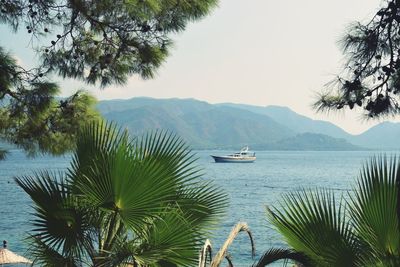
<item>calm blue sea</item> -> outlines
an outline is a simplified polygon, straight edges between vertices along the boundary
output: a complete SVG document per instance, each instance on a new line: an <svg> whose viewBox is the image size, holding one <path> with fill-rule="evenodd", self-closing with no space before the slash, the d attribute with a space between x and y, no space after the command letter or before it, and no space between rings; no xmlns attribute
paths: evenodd
<svg viewBox="0 0 400 267"><path fill-rule="evenodd" d="M368 158L377 153L369 151L341 152L309 152L273 151L257 152L257 159L255 163L245 164L214 163L209 154L227 154L233 151L197 151L198 163L204 168L205 178L213 181L228 193L230 200L230 204L227 214L222 220L220 227L215 230L215 234L211 239L214 249L218 249L228 235L232 227L239 221L247 222L253 232L258 255L272 247L279 247L283 245L281 237L274 231L266 220L265 211L265 205L277 205L283 194L303 188L329 188L333 190L339 195L347 192L354 184L362 165ZM40 157L33 159L28 158L20 151L14 149L6 161L0 161L0 240L5 239L9 241L9 248L17 253L25 254L26 248L24 240L30 227L29 223L31 208L31 202L27 196L14 182L13 177L31 174L35 170L58 170L62 171L69 166L70 157ZM250 241L244 233L235 242L230 251L235 266L249 266L254 262L250 257Z"/></svg>

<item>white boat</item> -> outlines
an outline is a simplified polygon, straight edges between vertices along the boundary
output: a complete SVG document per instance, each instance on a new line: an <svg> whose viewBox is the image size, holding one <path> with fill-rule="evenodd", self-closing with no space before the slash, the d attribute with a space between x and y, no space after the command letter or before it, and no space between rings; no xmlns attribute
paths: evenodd
<svg viewBox="0 0 400 267"><path fill-rule="evenodd" d="M237 152L233 154L224 156L217 156L211 155L212 158L218 163L250 163L255 161L256 159L255 152L250 152L248 146L242 148L240 152Z"/></svg>

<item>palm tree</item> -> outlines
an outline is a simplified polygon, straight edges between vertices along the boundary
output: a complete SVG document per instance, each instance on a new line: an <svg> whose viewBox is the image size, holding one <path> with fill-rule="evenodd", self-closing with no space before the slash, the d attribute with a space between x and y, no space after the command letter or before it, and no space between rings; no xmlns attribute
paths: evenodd
<svg viewBox="0 0 400 267"><path fill-rule="evenodd" d="M400 266L400 253L399 206L398 199L399 195L400 163L396 158L387 159L385 156L371 159L362 169L358 183L354 190L350 191L338 201L330 190L323 190L314 192L304 190L300 192L291 193L285 196L283 202L279 208L268 209L268 216L270 221L283 236L289 248L268 250L255 266L264 266L277 260L288 259L294 261L300 266Z"/></svg>
<svg viewBox="0 0 400 267"><path fill-rule="evenodd" d="M77 145L70 167L66 173L51 173L44 171L15 179L19 186L28 193L34 203L35 212L30 239L30 251L37 264L48 266L190 266L195 264L201 241L224 211L227 203L226 195L211 184L203 180L201 171L196 165L194 155L180 139L173 135L165 132L155 132L136 139L130 139L127 133L110 124L94 123L84 128L78 137Z"/></svg>

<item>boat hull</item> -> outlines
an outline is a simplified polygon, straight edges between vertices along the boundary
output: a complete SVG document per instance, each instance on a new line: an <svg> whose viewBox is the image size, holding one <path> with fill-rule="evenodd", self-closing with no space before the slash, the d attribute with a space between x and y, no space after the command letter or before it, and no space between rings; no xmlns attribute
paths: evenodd
<svg viewBox="0 0 400 267"><path fill-rule="evenodd" d="M255 161L256 159L256 157L250 157L240 158L236 158L220 156L215 156L211 155L211 156L215 161L217 163L251 163Z"/></svg>

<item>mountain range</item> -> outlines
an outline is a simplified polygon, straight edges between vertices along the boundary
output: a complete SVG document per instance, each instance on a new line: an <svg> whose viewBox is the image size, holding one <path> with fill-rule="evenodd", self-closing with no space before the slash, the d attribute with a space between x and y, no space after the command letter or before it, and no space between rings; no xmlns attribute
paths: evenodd
<svg viewBox="0 0 400 267"><path fill-rule="evenodd" d="M264 107L231 103L213 104L193 99L158 99L141 97L124 100L107 100L98 102L98 109L106 119L114 121L134 134L138 134L157 129L162 129L170 131L179 135L194 149L236 149L248 144L253 150L354 150L373 149L390 150L400 148L400 124L385 122L374 127L359 135L351 135L339 127L327 121L315 120L296 113L287 107L273 106Z"/></svg>

